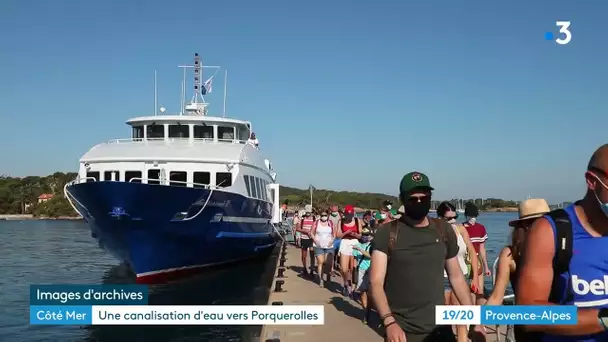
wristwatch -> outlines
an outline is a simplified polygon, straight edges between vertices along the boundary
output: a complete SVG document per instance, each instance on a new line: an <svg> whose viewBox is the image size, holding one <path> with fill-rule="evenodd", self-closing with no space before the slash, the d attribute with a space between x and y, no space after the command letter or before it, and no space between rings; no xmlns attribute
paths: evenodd
<svg viewBox="0 0 608 342"><path fill-rule="evenodd" d="M608 330L608 308L601 308L598 313L598 318L600 322L604 328L604 330Z"/></svg>

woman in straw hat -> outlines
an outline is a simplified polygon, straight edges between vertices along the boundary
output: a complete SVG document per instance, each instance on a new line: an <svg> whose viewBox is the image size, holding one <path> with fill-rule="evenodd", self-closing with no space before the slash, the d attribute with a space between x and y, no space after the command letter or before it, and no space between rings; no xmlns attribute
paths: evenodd
<svg viewBox="0 0 608 342"><path fill-rule="evenodd" d="M535 220L550 212L549 204L543 199L529 199L520 203L519 208L519 218L508 223L513 229L510 245L504 247L499 256L495 278L495 283L493 291L486 304L487 305L502 305L503 299L507 287L510 282L513 289L516 289L517 273L517 265L520 259L523 246L529 229ZM515 335L516 341L524 340L517 337L523 332L516 325L515 330Z"/></svg>

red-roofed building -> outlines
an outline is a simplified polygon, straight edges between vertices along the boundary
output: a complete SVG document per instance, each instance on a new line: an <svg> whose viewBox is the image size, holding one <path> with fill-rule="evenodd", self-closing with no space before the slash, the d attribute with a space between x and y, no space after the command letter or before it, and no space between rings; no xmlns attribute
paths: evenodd
<svg viewBox="0 0 608 342"><path fill-rule="evenodd" d="M44 193L46 194L40 194L42 195L38 196L38 203L42 203L47 201L53 198L55 196L52 194L48 194Z"/></svg>

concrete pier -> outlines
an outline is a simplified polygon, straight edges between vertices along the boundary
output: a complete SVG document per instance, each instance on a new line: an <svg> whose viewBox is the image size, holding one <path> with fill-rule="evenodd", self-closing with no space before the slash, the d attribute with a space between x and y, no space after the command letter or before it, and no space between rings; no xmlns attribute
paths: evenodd
<svg viewBox="0 0 608 342"><path fill-rule="evenodd" d="M360 304L339 294L341 279L335 271L332 277L332 281L326 283L323 289L313 279L303 278L300 274L302 269L299 249L291 245L287 245L284 253L285 257L284 266L281 267L280 255L268 302L269 306L280 302L284 305L324 305L325 325L297 326L268 325L263 327L260 338L260 342L297 342L324 341L383 342L383 328L378 328L380 321L377 315L373 312L367 325L362 323L363 311ZM498 341L495 337L494 327L486 327L488 332L487 341ZM505 341L504 326L502 332L500 341ZM278 280L281 291L275 292Z"/></svg>

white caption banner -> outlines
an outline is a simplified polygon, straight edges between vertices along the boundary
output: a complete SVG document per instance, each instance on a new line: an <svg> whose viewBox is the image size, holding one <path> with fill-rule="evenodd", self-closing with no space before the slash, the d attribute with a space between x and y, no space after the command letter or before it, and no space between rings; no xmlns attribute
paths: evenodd
<svg viewBox="0 0 608 342"><path fill-rule="evenodd" d="M269 305L255 306L218 305L214 306L172 306L168 305L144 306L92 306L92 325L324 325L324 305L291 305L273 306Z"/></svg>

